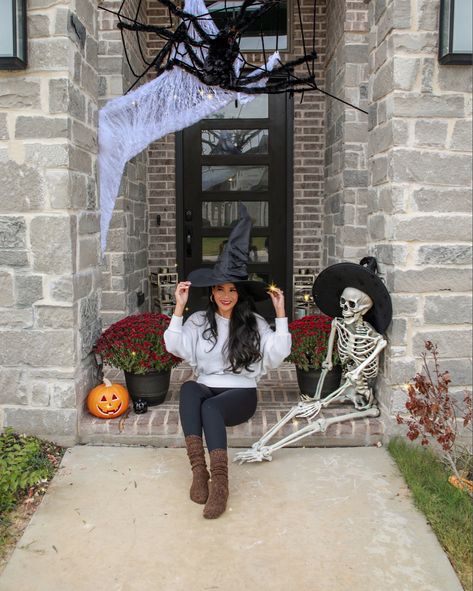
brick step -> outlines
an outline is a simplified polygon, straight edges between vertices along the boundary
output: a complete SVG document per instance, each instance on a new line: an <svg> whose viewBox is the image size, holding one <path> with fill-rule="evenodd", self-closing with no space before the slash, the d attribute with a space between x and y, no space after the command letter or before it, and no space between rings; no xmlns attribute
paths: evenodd
<svg viewBox="0 0 473 591"><path fill-rule="evenodd" d="M150 410L145 414L137 415L131 411L126 418L104 420L93 417L86 412L82 417L80 423L80 442L84 444L97 444L150 445L160 447L184 447L184 437L179 423L177 407L164 403L156 409ZM371 446L382 440L384 429L381 418L361 418L331 425L327 428L326 432L310 435L295 443L293 447ZM247 423L227 428L228 447L249 447L287 413L288 408L258 408L254 416ZM285 424L269 443L278 441L308 424L307 419L296 419ZM322 415L326 418L352 412L352 406L333 408Z"/></svg>
<svg viewBox="0 0 473 591"><path fill-rule="evenodd" d="M179 389L182 382L192 378L190 368L182 366L173 370L170 387L166 401L160 405L150 408L146 414L136 415L131 408L128 414L116 419L102 420L84 412L80 420L79 433L81 443L98 444L148 445L160 447L184 447L184 437L179 422L178 406L179 402ZM258 389L258 406L255 415L246 423L227 429L228 447L250 447L256 441L287 413L290 408L299 402L300 398L293 365L286 364L277 370L273 370L260 381ZM324 433L317 433L306 437L295 443L294 447L368 446L376 444L383 439L384 427L382 420L378 418L363 418L330 425ZM293 419L281 428L269 443L273 443L300 429L308 423L307 419ZM347 402L332 405L320 414L326 418L350 413L354 410L352 404ZM114 375L107 372L107 377L116 381L123 381L121 371Z"/></svg>

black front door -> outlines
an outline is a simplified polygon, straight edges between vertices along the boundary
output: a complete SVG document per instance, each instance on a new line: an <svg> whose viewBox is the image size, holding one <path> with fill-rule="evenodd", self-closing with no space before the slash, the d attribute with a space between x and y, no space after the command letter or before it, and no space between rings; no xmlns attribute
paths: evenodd
<svg viewBox="0 0 473 591"><path fill-rule="evenodd" d="M253 220L252 240L248 270L251 279L277 283L289 296L292 254L292 210L289 195L288 114L289 102L286 94L278 95L260 95L246 105L232 103L208 119L202 121L178 134L176 163L177 185L177 245L179 277L184 279L190 271L200 267L213 265L238 217L238 201L245 204ZM209 290L191 290L192 296L189 301L189 313L206 306ZM269 301L257 305L259 313L270 319L274 314ZM291 298L287 298L289 308Z"/></svg>

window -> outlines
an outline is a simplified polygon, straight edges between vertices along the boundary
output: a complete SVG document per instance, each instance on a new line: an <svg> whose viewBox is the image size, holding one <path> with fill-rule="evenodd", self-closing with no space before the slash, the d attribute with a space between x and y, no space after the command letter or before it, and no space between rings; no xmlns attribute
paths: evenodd
<svg viewBox="0 0 473 591"><path fill-rule="evenodd" d="M213 113L208 116L208 119L265 119L269 117L268 104L268 95L264 94L260 95L256 95L253 100L247 103L242 103L239 101L235 101L230 103L218 111Z"/></svg>
<svg viewBox="0 0 473 591"><path fill-rule="evenodd" d="M235 191L262 192L268 190L268 165L249 165L245 166L237 165L229 165L227 166L202 166L202 191Z"/></svg>
<svg viewBox="0 0 473 591"><path fill-rule="evenodd" d="M202 204L202 226L207 227L220 228L233 227L237 222L239 218L239 201L204 201ZM242 203L247 209L252 219L253 227L268 227L269 223L269 201L243 201Z"/></svg>
<svg viewBox="0 0 473 591"><path fill-rule="evenodd" d="M202 152L203 155L213 155L268 154L268 129L206 129L201 132Z"/></svg>
<svg viewBox="0 0 473 591"><path fill-rule="evenodd" d="M472 0L442 0L440 10L440 29L439 52L439 62L442 64L472 64Z"/></svg>
<svg viewBox="0 0 473 591"><path fill-rule="evenodd" d="M240 43L240 49L243 51L262 51L263 47L261 36L262 34L264 38L264 46L265 50L273 51L277 49L282 50L287 50L289 46L288 41L288 20L287 1L283 1L278 6L271 9L260 18L257 23L253 23L245 32ZM238 11L242 3L242 0L218 0L216 1L207 1L206 4L213 19L217 26L221 27L225 19L225 14ZM253 11L258 10L261 6L262 2L255 2L247 11Z"/></svg>

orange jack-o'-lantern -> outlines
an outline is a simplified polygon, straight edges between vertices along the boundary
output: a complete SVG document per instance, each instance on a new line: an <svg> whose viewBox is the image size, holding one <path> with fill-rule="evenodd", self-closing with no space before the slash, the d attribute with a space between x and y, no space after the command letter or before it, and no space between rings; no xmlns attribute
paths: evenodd
<svg viewBox="0 0 473 591"><path fill-rule="evenodd" d="M104 383L97 386L89 392L87 400L87 407L90 413L97 417L106 419L109 418L115 418L121 415L127 410L129 403L129 395L127 389L120 384L112 383L105 377Z"/></svg>

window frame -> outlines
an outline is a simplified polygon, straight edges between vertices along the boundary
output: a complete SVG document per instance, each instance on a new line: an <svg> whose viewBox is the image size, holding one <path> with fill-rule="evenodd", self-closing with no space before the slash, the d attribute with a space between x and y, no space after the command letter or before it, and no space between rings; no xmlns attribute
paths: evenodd
<svg viewBox="0 0 473 591"><path fill-rule="evenodd" d="M473 62L473 48L471 52L455 52L453 48L455 32L455 16L456 0L441 0L440 5L439 33L438 54L438 62L442 65L471 65ZM444 27L447 23L448 27Z"/></svg>
<svg viewBox="0 0 473 591"><path fill-rule="evenodd" d="M293 4L292 0L285 0L287 8L287 48L284 49L278 48L278 50L281 55L290 54L293 52L293 24L294 20L293 11ZM244 55L263 55L263 49L240 49L240 53ZM276 49L265 48L265 52L268 56L272 54ZM204 1L207 7L207 1L205 0ZM219 0L211 0L214 2Z"/></svg>

